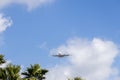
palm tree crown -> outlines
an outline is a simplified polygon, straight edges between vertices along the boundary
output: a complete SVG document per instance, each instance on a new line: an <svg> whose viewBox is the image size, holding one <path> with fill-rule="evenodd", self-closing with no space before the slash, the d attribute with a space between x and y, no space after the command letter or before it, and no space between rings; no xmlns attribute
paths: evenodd
<svg viewBox="0 0 120 80"><path fill-rule="evenodd" d="M4 55L0 55L0 65L6 62L4 58Z"/></svg>
<svg viewBox="0 0 120 80"><path fill-rule="evenodd" d="M20 68L21 70L20 66L16 65L8 64L10 65L6 65L8 66L4 68L0 68L0 79L5 80L19 80L20 78Z"/></svg>
<svg viewBox="0 0 120 80"><path fill-rule="evenodd" d="M30 65L32 66L28 67L26 71L21 74L25 76L25 78L31 79L29 78L35 78L36 80L40 80L45 79L44 75L49 71L45 69L41 69L40 65L38 64L33 64L35 65Z"/></svg>

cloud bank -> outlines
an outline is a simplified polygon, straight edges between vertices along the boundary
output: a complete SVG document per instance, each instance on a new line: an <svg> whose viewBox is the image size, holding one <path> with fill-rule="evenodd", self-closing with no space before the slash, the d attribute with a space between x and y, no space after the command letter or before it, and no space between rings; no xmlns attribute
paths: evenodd
<svg viewBox="0 0 120 80"><path fill-rule="evenodd" d="M40 6L53 2L53 0L0 0L0 8L3 8L12 4L19 4L24 5L28 7L28 10L31 10L39 6Z"/></svg>
<svg viewBox="0 0 120 80"><path fill-rule="evenodd" d="M55 54L60 52L64 54L68 54L72 55L68 57L66 61L66 64L57 64L55 67L51 68L50 69L48 74L47 75L47 79L45 80L67 80L67 78L71 78L73 77L80 76L86 79L87 80L110 80L111 76L116 79L113 80L118 80L118 78L116 78L118 74L118 71L116 67L112 67L113 63L114 63L115 59L119 52L117 45L114 42L100 39L99 38L95 38L92 40L84 40L79 38L76 38L68 40L66 44L59 46L59 47L52 50L51 51L52 54Z"/></svg>
<svg viewBox="0 0 120 80"><path fill-rule="evenodd" d="M9 18L4 17L4 15L2 14L0 14L0 33L3 33L6 29L12 25L12 20Z"/></svg>
<svg viewBox="0 0 120 80"><path fill-rule="evenodd" d="M9 28L12 24L12 19L11 21L10 17L5 17L4 14L0 13L0 48L4 43L4 39L2 35L4 32L5 30L6 32L7 28Z"/></svg>

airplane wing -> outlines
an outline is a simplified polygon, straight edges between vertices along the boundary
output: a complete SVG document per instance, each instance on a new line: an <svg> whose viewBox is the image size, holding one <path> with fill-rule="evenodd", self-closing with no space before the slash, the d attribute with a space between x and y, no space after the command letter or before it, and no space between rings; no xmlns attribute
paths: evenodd
<svg viewBox="0 0 120 80"><path fill-rule="evenodd" d="M58 57L62 57L69 56L69 54L56 54L51 56Z"/></svg>

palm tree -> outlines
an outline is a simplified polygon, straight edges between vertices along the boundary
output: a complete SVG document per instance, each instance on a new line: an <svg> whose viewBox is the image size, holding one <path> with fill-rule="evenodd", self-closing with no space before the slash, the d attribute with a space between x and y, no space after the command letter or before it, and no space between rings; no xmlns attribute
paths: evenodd
<svg viewBox="0 0 120 80"><path fill-rule="evenodd" d="M0 65L6 62L4 58L4 55L0 55Z"/></svg>
<svg viewBox="0 0 120 80"><path fill-rule="evenodd" d="M9 64L6 68L7 73L8 77L7 75L8 79L9 80L19 80L20 78L20 71L21 67L19 65L15 65Z"/></svg>
<svg viewBox="0 0 120 80"><path fill-rule="evenodd" d="M49 71L45 69L41 69L40 65L38 64L33 64L35 65L30 65L32 66L28 67L26 71L21 74L25 76L25 79L31 80L40 80L45 79L44 75ZM31 79L31 78L32 78L33 79Z"/></svg>
<svg viewBox="0 0 120 80"><path fill-rule="evenodd" d="M7 74L5 69L1 68L0 69L0 80L3 79L1 80L6 80L7 78Z"/></svg>
<svg viewBox="0 0 120 80"><path fill-rule="evenodd" d="M0 79L5 80L20 80L20 68L21 70L20 66L16 65L8 64L10 65L6 65L8 66L4 68L0 68Z"/></svg>
<svg viewBox="0 0 120 80"><path fill-rule="evenodd" d="M74 80L83 80L83 79L79 77L75 77Z"/></svg>
<svg viewBox="0 0 120 80"><path fill-rule="evenodd" d="M6 80L5 76L6 78L6 73L5 69L1 68L0 69L0 79L5 80ZM0 54L0 65L4 64L6 62L4 58L4 55Z"/></svg>
<svg viewBox="0 0 120 80"><path fill-rule="evenodd" d="M24 78L21 80L38 80L35 78Z"/></svg>

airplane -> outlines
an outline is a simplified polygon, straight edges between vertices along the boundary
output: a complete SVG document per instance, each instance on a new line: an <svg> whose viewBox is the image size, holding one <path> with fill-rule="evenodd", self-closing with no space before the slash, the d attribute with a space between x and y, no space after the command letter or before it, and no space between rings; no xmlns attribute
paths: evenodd
<svg viewBox="0 0 120 80"><path fill-rule="evenodd" d="M51 56L62 58L62 57L71 56L68 54L64 54L58 53L60 54L55 54Z"/></svg>

